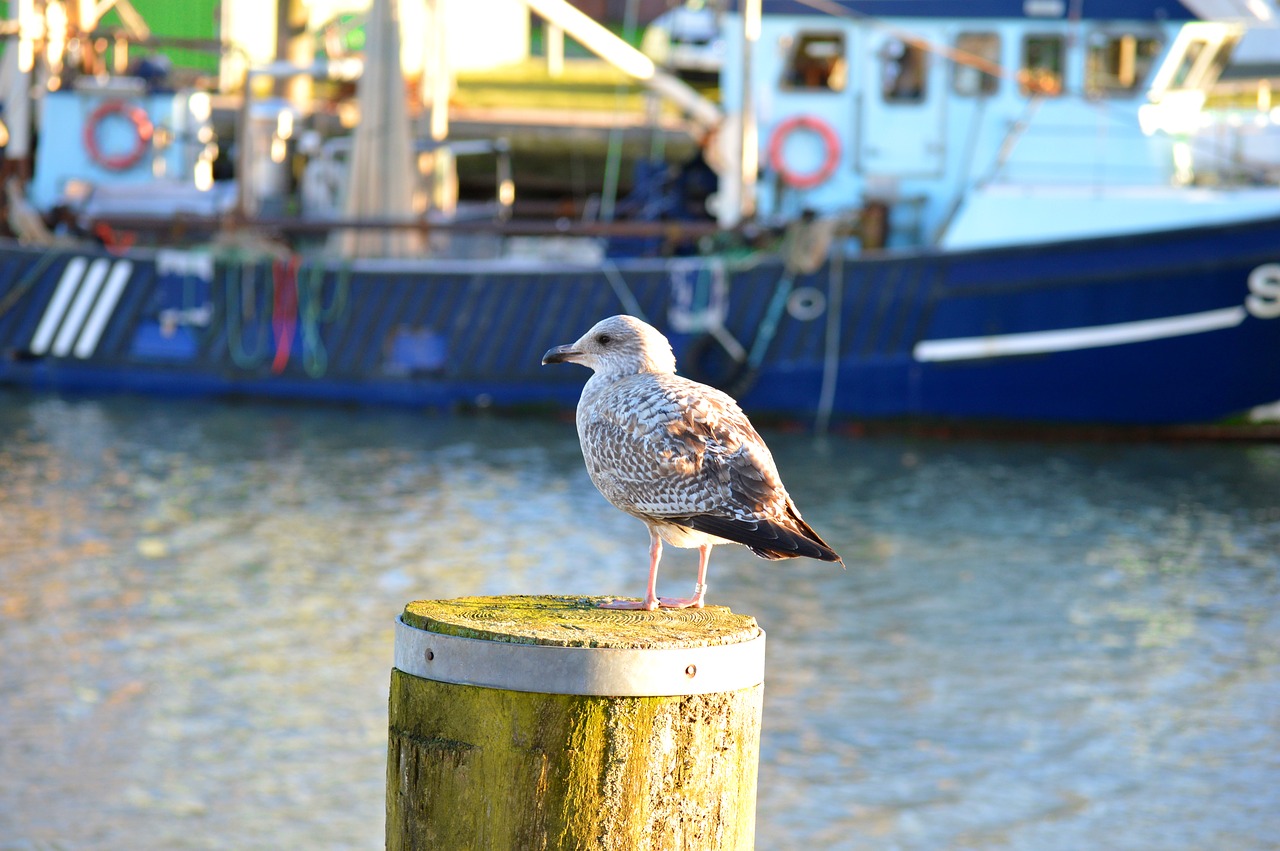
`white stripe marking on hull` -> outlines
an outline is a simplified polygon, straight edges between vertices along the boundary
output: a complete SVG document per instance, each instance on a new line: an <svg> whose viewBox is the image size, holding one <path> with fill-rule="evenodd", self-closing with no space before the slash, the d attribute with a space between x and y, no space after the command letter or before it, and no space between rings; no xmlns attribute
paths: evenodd
<svg viewBox="0 0 1280 851"><path fill-rule="evenodd" d="M130 277L132 269L131 261L122 259L115 262L107 279L102 295L96 303L74 348L75 356L82 359L90 357L93 353L111 315Z"/></svg>
<svg viewBox="0 0 1280 851"><path fill-rule="evenodd" d="M54 341L51 351L54 356L63 357L70 353L72 344L75 340L111 266L111 261L104 258L99 258L91 263L64 321Z"/></svg>
<svg viewBox="0 0 1280 851"><path fill-rule="evenodd" d="M47 350L89 262L85 257L75 257L68 262L51 299L47 306L30 344L31 351L36 355L44 354Z"/></svg>
<svg viewBox="0 0 1280 851"><path fill-rule="evenodd" d="M922 341L916 344L913 351L914 359L923 362L939 362L1070 351L1148 341L1225 329L1240 325L1248 315L1243 305L1197 313L1163 318L1089 327L975 337Z"/></svg>

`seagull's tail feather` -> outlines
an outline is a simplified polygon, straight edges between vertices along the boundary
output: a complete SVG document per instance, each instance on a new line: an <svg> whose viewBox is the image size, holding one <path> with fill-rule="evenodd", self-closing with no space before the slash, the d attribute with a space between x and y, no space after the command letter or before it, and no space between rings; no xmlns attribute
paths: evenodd
<svg viewBox="0 0 1280 851"><path fill-rule="evenodd" d="M764 520L749 521L713 515L698 515L682 518L673 518L673 522L744 545L759 557L770 560L804 557L844 564L842 558L795 512L783 522Z"/></svg>

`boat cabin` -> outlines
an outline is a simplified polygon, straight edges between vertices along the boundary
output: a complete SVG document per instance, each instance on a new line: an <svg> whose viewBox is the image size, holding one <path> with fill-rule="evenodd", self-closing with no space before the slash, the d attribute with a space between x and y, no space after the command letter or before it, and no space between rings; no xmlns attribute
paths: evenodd
<svg viewBox="0 0 1280 851"><path fill-rule="evenodd" d="M1242 30L1232 23L1198 21L1188 8L1171 0L1071 4L1061 0L977 0L971 2L867 0L765 0L759 33L748 57L751 112L758 127L760 159L755 212L764 220L789 220L806 209L829 215L879 202L889 207L888 246L943 244L958 247L1004 241L1109 232L1160 214L1160 191L1195 179L1183 137ZM723 104L731 113L743 102L744 37L741 15L730 15L722 81ZM1088 198L1103 187L1124 187L1135 202L1102 216L1088 203L1066 211L1063 198ZM1009 196L1053 186L1054 201L1032 205L1007 203ZM982 203L991 194L1001 196L998 204Z"/></svg>

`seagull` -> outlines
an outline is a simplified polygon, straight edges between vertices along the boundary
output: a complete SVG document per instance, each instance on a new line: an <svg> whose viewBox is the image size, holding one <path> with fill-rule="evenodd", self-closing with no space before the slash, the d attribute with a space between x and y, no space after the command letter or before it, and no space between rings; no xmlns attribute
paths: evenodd
<svg viewBox="0 0 1280 851"><path fill-rule="evenodd" d="M619 609L700 608L704 606L708 562L714 545L733 543L744 545L761 558L775 560L801 556L843 564L842 558L806 523L783 485L768 448L735 400L718 389L675 375L676 362L670 343L657 329L632 316L620 315L601 320L576 342L549 349L541 364L576 363L594 370L583 389L576 413L576 423L585 463L592 482L611 504L645 523L650 535L648 586L644 600L618 600L601 605ZM674 547L699 549L699 568L693 595L687 598L657 597L656 580L664 541Z"/></svg>

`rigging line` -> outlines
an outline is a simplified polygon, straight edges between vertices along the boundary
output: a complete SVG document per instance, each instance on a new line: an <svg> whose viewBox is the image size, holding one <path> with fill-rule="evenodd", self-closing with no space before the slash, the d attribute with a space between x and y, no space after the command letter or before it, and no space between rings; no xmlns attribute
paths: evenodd
<svg viewBox="0 0 1280 851"><path fill-rule="evenodd" d="M936 43L908 31L884 23L871 15L841 6L833 0L796 0L801 4L834 17L843 17L862 21L874 28L892 35L905 43L938 55L957 63L971 67L997 77L1014 80L1018 78L1017 72L1010 71L1001 65L976 54Z"/></svg>
<svg viewBox="0 0 1280 851"><path fill-rule="evenodd" d="M55 250L49 250L28 270L4 299L0 299L0 317L8 312L37 281L53 261L63 255Z"/></svg>
<svg viewBox="0 0 1280 851"><path fill-rule="evenodd" d="M983 96L975 105L976 117L971 121L962 161L960 179L957 183L957 189L947 207L941 222L930 237L931 244L939 244L958 212L966 197L977 183L974 177L974 170L977 148L977 141L982 125L982 119L985 114L989 99Z"/></svg>
<svg viewBox="0 0 1280 851"><path fill-rule="evenodd" d="M839 356L841 344L841 335L844 264L844 252L842 244L833 252L829 265L829 278L826 333L823 372L815 423L815 431L820 435L825 435L829 430L832 415L839 372Z"/></svg>
<svg viewBox="0 0 1280 851"><path fill-rule="evenodd" d="M1093 97L1081 92L1064 88L1054 93L1038 85L1034 80L1024 79L1023 75L985 57L935 42L911 32L885 23L873 15L844 7L833 0L796 0L796 2L833 17L854 20L891 35L906 43L959 64L968 66L993 76L1013 81L1026 88L1030 101L1047 95L1075 98L1093 106L1108 118L1128 126L1133 124L1129 114L1106 100ZM1068 20L1072 23L1079 23L1078 19Z"/></svg>
<svg viewBox="0 0 1280 851"><path fill-rule="evenodd" d="M621 165L623 142L623 131L616 121L609 133L599 219L610 223L614 219ZM623 37L629 42L633 42L638 20L638 0L627 0L624 14ZM614 100L614 110L615 116L620 112L623 97L629 87L628 83L620 82L615 85Z"/></svg>
<svg viewBox="0 0 1280 851"><path fill-rule="evenodd" d="M297 274L297 283L301 317L299 329L300 333L304 371L312 378L322 378L327 370L328 355L319 331L322 313L320 306L324 281L324 263L316 262L308 269L300 265Z"/></svg>
<svg viewBox="0 0 1280 851"><path fill-rule="evenodd" d="M300 258L295 254L290 254L287 259L276 259L272 265L273 296L271 321L275 342L275 353L271 369L272 373L278 375L284 372L288 364L298 324L298 273Z"/></svg>
<svg viewBox="0 0 1280 851"><path fill-rule="evenodd" d="M606 259L602 265L602 269L609 284L625 310L629 314L644 321L648 321L636 298L615 265L611 260Z"/></svg>
<svg viewBox="0 0 1280 851"><path fill-rule="evenodd" d="M794 286L795 272L788 266L784 271L776 286L772 299L768 305L748 357L748 366L753 370L757 370L762 363L769 346L776 335L779 323L788 298Z"/></svg>
<svg viewBox="0 0 1280 851"><path fill-rule="evenodd" d="M257 309L255 288L257 265L230 259L224 270L224 283L226 310L226 326L228 352L236 366L247 371L254 369L265 360L267 343L265 323L255 320ZM250 353L244 348L243 329L247 313L259 328L254 352ZM238 289L233 283L238 277L239 281Z"/></svg>
<svg viewBox="0 0 1280 851"><path fill-rule="evenodd" d="M990 171L984 178L980 178L976 185L985 186L993 182L1004 168L1017 144L1028 128L1032 119L1043 101L1041 97L1033 97L1027 101L1023 114L1009 127L998 151Z"/></svg>

